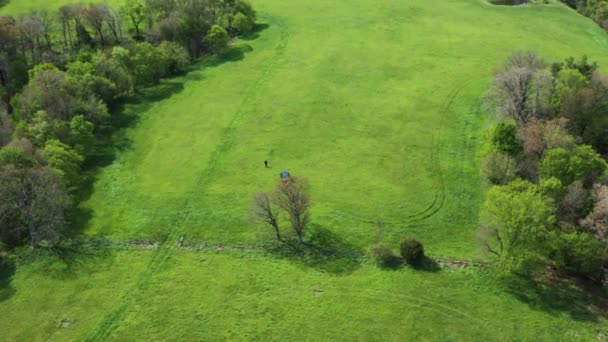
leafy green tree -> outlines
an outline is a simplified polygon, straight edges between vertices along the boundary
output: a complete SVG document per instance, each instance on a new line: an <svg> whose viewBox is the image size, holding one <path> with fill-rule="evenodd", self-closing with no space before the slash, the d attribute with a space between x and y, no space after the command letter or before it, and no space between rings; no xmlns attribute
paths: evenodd
<svg viewBox="0 0 608 342"><path fill-rule="evenodd" d="M22 151L17 148L10 146L6 146L0 150L0 167L12 165L16 168L29 168L35 166L35 161L31 157L27 155Z"/></svg>
<svg viewBox="0 0 608 342"><path fill-rule="evenodd" d="M156 47L156 50L160 60L167 75L176 74L185 70L188 65L190 61L189 55L185 49L181 46L174 42L170 42L164 41Z"/></svg>
<svg viewBox="0 0 608 342"><path fill-rule="evenodd" d="M245 35L250 32L253 28L254 23L246 16L242 13L240 13L240 12L236 14L232 20L231 27L237 34L241 35Z"/></svg>
<svg viewBox="0 0 608 342"><path fill-rule="evenodd" d="M127 0L125 4L121 10L131 21L135 30L135 36L138 40L141 36L140 31L140 26L142 22L146 19L146 10L144 4L139 0Z"/></svg>
<svg viewBox="0 0 608 342"><path fill-rule="evenodd" d="M235 1L234 12L237 13L241 13L245 15L250 21L251 23L255 23L256 17L256 13L251 4L251 3L245 0L237 0Z"/></svg>
<svg viewBox="0 0 608 342"><path fill-rule="evenodd" d="M564 99L568 94L574 90L583 88L587 87L589 83L586 77L582 74L576 69L571 69L567 68L561 70L558 72L555 80L556 82L554 94L552 101L552 104L558 111L561 107L562 103Z"/></svg>
<svg viewBox="0 0 608 342"><path fill-rule="evenodd" d="M93 133L94 129L94 125L90 122L85 120L84 116L80 115L76 115L70 122L69 129L70 129L69 136L70 143L73 147L75 151L79 154L83 156L89 155L93 152L92 150L94 143L95 138Z"/></svg>
<svg viewBox="0 0 608 342"><path fill-rule="evenodd" d="M481 219L482 225L481 232L483 241L488 252L495 256L498 268L504 271L517 270L541 248L542 237L546 235L555 223L554 205L551 199L543 195L542 191L534 184L521 180L517 180L507 185L492 187L488 192L481 211Z"/></svg>
<svg viewBox="0 0 608 342"><path fill-rule="evenodd" d="M69 146L57 140L50 140L46 145L42 151L42 155L46 160L50 168L59 174L68 188L71 188L79 184L80 178L79 174L81 165L83 161L83 157L76 152Z"/></svg>
<svg viewBox="0 0 608 342"><path fill-rule="evenodd" d="M599 240L591 234L586 232L571 232L569 233L555 233L556 246L553 258L560 267L572 273L587 276L596 277L600 275L608 256L606 243Z"/></svg>
<svg viewBox="0 0 608 342"><path fill-rule="evenodd" d="M504 121L497 124L493 131L492 138L492 144L495 150L509 155L514 157L521 152L522 148L522 144L517 134L517 124L510 122L504 122Z"/></svg>
<svg viewBox="0 0 608 342"><path fill-rule="evenodd" d="M0 222L0 238L14 242L18 242L27 239L33 248L43 245L52 246L58 242L62 232L65 228L65 212L69 205L68 197L60 184L59 177L47 168L29 168L19 169L12 166L0 167Z"/></svg>
<svg viewBox="0 0 608 342"><path fill-rule="evenodd" d="M228 34L225 29L218 25L213 25L210 29L208 33L205 38L205 42L212 52L220 52L224 50L227 46L230 38Z"/></svg>
<svg viewBox="0 0 608 342"><path fill-rule="evenodd" d="M45 111L39 109L34 115L32 119L30 125L23 121L22 125L24 125L26 132L26 136L37 146L44 146L47 140L52 139L55 135L55 125L52 119L48 115Z"/></svg>
<svg viewBox="0 0 608 342"><path fill-rule="evenodd" d="M605 172L607 164L603 158L589 145L580 145L573 148L571 151L564 148L557 148L546 151L540 165L540 174L543 179L554 177L560 180L564 186L566 186L577 180L581 181L589 185L591 183Z"/></svg>
<svg viewBox="0 0 608 342"><path fill-rule="evenodd" d="M107 103L113 102L118 93L117 86L107 78L96 75L95 67L92 62L87 62L75 61L67 65L67 74L70 81L74 84L73 87L80 98L86 98L95 95Z"/></svg>

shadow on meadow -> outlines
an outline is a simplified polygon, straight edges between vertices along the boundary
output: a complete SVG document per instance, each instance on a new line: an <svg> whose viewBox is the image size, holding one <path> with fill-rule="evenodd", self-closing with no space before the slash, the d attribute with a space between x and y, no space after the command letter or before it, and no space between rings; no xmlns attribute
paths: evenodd
<svg viewBox="0 0 608 342"><path fill-rule="evenodd" d="M426 257L421 261L415 264L409 265L403 261L400 257L395 255L379 265L379 267L385 270L391 270L395 271L400 270L406 267L410 267L416 271L429 272L439 272L441 269L440 265L433 259Z"/></svg>
<svg viewBox="0 0 608 342"><path fill-rule="evenodd" d="M584 284L572 279L554 279L532 280L525 277L517 277L506 280L507 291L519 300L529 305L532 309L544 311L552 315L560 315L564 313L568 314L572 319L579 321L589 321L596 322L601 316L606 316L608 307L608 301L597 285Z"/></svg>
<svg viewBox="0 0 608 342"><path fill-rule="evenodd" d="M201 61L198 65L205 67L215 67L227 63L236 62L244 59L246 54L253 51L253 48L248 44L242 44L237 46L232 46L227 49L221 53L217 55L210 56Z"/></svg>
<svg viewBox="0 0 608 342"><path fill-rule="evenodd" d="M1 9L4 5L5 6L10 3L10 0L0 0L0 7Z"/></svg>
<svg viewBox="0 0 608 342"><path fill-rule="evenodd" d="M263 23L256 23L253 28L253 29L250 33L245 36L241 37L241 39L247 41L254 40L258 38L259 38L261 32L269 28L270 26L269 24Z"/></svg>
<svg viewBox="0 0 608 342"><path fill-rule="evenodd" d="M0 303L9 299L15 294L16 290L11 284L12 278L16 271L16 267L14 263L7 263L0 266Z"/></svg>
<svg viewBox="0 0 608 342"><path fill-rule="evenodd" d="M44 274L49 277L61 280L66 279L72 279L81 277L98 272L107 268L113 263L114 257L112 253L106 249L84 248L79 248L75 246L64 245L50 249L41 249L33 251L29 251L20 255L21 262L27 262L29 266L35 272L39 274Z"/></svg>
<svg viewBox="0 0 608 342"><path fill-rule="evenodd" d="M365 254L363 250L349 243L328 229L314 223L310 228L310 232L305 244L299 244L295 239L291 239L281 244L276 244L266 247L266 251L271 255L275 257L280 258L328 273L342 275L346 275L351 273L361 267L362 260Z"/></svg>

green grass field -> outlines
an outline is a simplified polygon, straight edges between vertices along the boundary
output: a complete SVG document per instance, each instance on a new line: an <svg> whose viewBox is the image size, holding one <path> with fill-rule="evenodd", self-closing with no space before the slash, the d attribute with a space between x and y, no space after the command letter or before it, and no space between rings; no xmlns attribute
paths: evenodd
<svg viewBox="0 0 608 342"><path fill-rule="evenodd" d="M89 197L83 203L72 235L114 240L167 239L158 249L105 252L78 248L69 258L26 257L15 270L8 270L0 279L0 312L4 313L0 328L7 340L342 340L591 340L608 325L590 306L587 297L566 288L534 288L524 284L508 287L480 270L444 270L434 272L378 269L363 256L369 244L381 241L396 246L399 240L413 235L421 240L430 256L470 260L483 257L476 239L478 209L485 188L480 179L477 152L488 115L480 110L480 102L491 81L492 73L512 51L533 49L551 61L584 54L608 67L608 35L590 21L559 4L513 8L492 6L481 0L453 0L352 2L255 0L261 26L255 37L237 41L225 56L203 60L186 76L166 81L127 104L120 114L130 127L116 135L116 158L98 172ZM272 238L272 232L249 221L248 209L253 192L273 188L282 169L309 178L314 209L311 239L328 240L352 253L308 259L284 257L263 251L260 245ZM179 236L225 247L190 250L173 247ZM37 6L35 2L12 0L0 11L13 14ZM270 160L270 170L263 167L264 159Z"/></svg>

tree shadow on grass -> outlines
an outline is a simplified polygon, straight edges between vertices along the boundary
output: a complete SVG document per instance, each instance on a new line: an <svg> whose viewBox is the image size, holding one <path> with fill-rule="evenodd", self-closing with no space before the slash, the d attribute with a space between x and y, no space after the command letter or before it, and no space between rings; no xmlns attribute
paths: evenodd
<svg viewBox="0 0 608 342"><path fill-rule="evenodd" d="M80 203L89 199L93 192L99 169L108 166L114 162L118 153L132 147L133 142L128 133L128 129L136 126L140 118L140 114L152 108L155 104L179 93L184 89L184 80L163 80L160 84L144 90L141 94L134 96L114 105L111 109L112 114L110 122L103 128L100 135L96 140L95 153L87 161L83 167L83 178L82 183L77 192L73 194L74 202ZM66 235L75 236L83 231L93 214L92 210L77 206L69 212L70 229Z"/></svg>
<svg viewBox="0 0 608 342"><path fill-rule="evenodd" d="M515 276L506 280L507 291L519 300L529 305L532 309L544 311L552 315L558 315L566 312L572 319L580 321L590 321L595 322L602 316L606 316L606 310L608 307L608 301L605 296L597 286L594 286L585 288L572 279L533 280L522 276Z"/></svg>
<svg viewBox="0 0 608 342"><path fill-rule="evenodd" d="M10 0L0 0L0 8L4 7L5 6L10 3Z"/></svg>
<svg viewBox="0 0 608 342"><path fill-rule="evenodd" d="M390 258L389 258L379 265L382 269L395 271L400 270L405 267L410 267L416 271L431 272L439 272L441 269L440 265L433 259L426 257L421 261L417 263L409 265L403 261L400 257L396 255Z"/></svg>
<svg viewBox="0 0 608 342"><path fill-rule="evenodd" d="M318 225L311 225L310 234L305 244L300 244L295 240L288 240L284 243L267 246L266 251L274 257L280 258L325 272L340 275L346 275L351 273L360 268L364 252L357 247L349 243L329 230Z"/></svg>
<svg viewBox="0 0 608 342"><path fill-rule="evenodd" d="M0 264L0 303L9 299L13 296L16 292L15 288L11 285L12 278L16 271L16 267L14 263L10 262L8 263Z"/></svg>
<svg viewBox="0 0 608 342"><path fill-rule="evenodd" d="M230 46L223 52L219 54L209 56L203 59L199 64L205 67L215 67L227 63L236 62L244 59L246 54L253 51L253 48L248 44L239 44L241 45Z"/></svg>
<svg viewBox="0 0 608 342"><path fill-rule="evenodd" d="M269 24L263 23L256 23L253 28L251 32L244 36L240 37L240 39L247 41L255 40L255 39L259 38L261 32L269 28L270 26Z"/></svg>
<svg viewBox="0 0 608 342"><path fill-rule="evenodd" d="M187 82L201 80L205 68L214 67L226 63L235 62L244 59L245 55L254 49L248 44L236 44L220 54L206 57L191 65L187 69L171 78L161 80L160 84L147 88L140 93L113 104L108 110L112 113L110 123L100 129L100 133L96 142L95 154L87 160L83 168L86 178L82 187L74 196L76 204L85 201L92 195L98 170L113 163L118 153L132 147L133 142L128 133L128 129L136 126L139 122L141 114L147 111L159 102L169 98L183 91ZM71 215L70 235L77 235L83 231L92 216L92 210L76 206ZM258 33L267 28L267 24L256 25L254 32Z"/></svg>
<svg viewBox="0 0 608 342"><path fill-rule="evenodd" d="M417 263L411 265L412 268L418 271L429 272L439 272L441 269L440 265L433 259L432 259L428 257L424 257L424 259Z"/></svg>
<svg viewBox="0 0 608 342"><path fill-rule="evenodd" d="M59 280L68 279L72 279L85 276L97 272L101 269L104 269L113 262L113 256L110 250L105 249L81 248L71 245L65 245L48 249L43 249L30 251L26 254L21 254L21 261L30 263L31 267L37 268L37 272Z"/></svg>

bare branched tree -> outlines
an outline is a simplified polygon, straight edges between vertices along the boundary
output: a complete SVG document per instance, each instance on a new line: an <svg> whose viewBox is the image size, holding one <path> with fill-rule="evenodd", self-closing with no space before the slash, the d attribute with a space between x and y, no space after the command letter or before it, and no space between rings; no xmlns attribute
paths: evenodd
<svg viewBox="0 0 608 342"><path fill-rule="evenodd" d="M277 185L276 198L277 204L288 213L292 228L296 234L299 242L304 243L303 237L306 229L310 221L310 199L306 189L308 184L305 178L291 177L282 181Z"/></svg>
<svg viewBox="0 0 608 342"><path fill-rule="evenodd" d="M252 215L255 220L265 223L271 226L274 230L276 237L278 241L282 241L280 233L279 225L278 221L279 211L273 200L269 194L265 192L260 192L255 195L252 206Z"/></svg>
<svg viewBox="0 0 608 342"><path fill-rule="evenodd" d="M551 75L543 69L546 64L538 57L532 53L523 53L519 52L510 57L507 61L504 70L496 73L494 82L498 106L499 114L515 120L521 126L542 115L547 107L552 82Z"/></svg>
<svg viewBox="0 0 608 342"><path fill-rule="evenodd" d="M593 210L586 218L581 221L581 224L592 231L601 241L608 241L608 186L599 184L595 184L593 190L593 195L595 203Z"/></svg>

